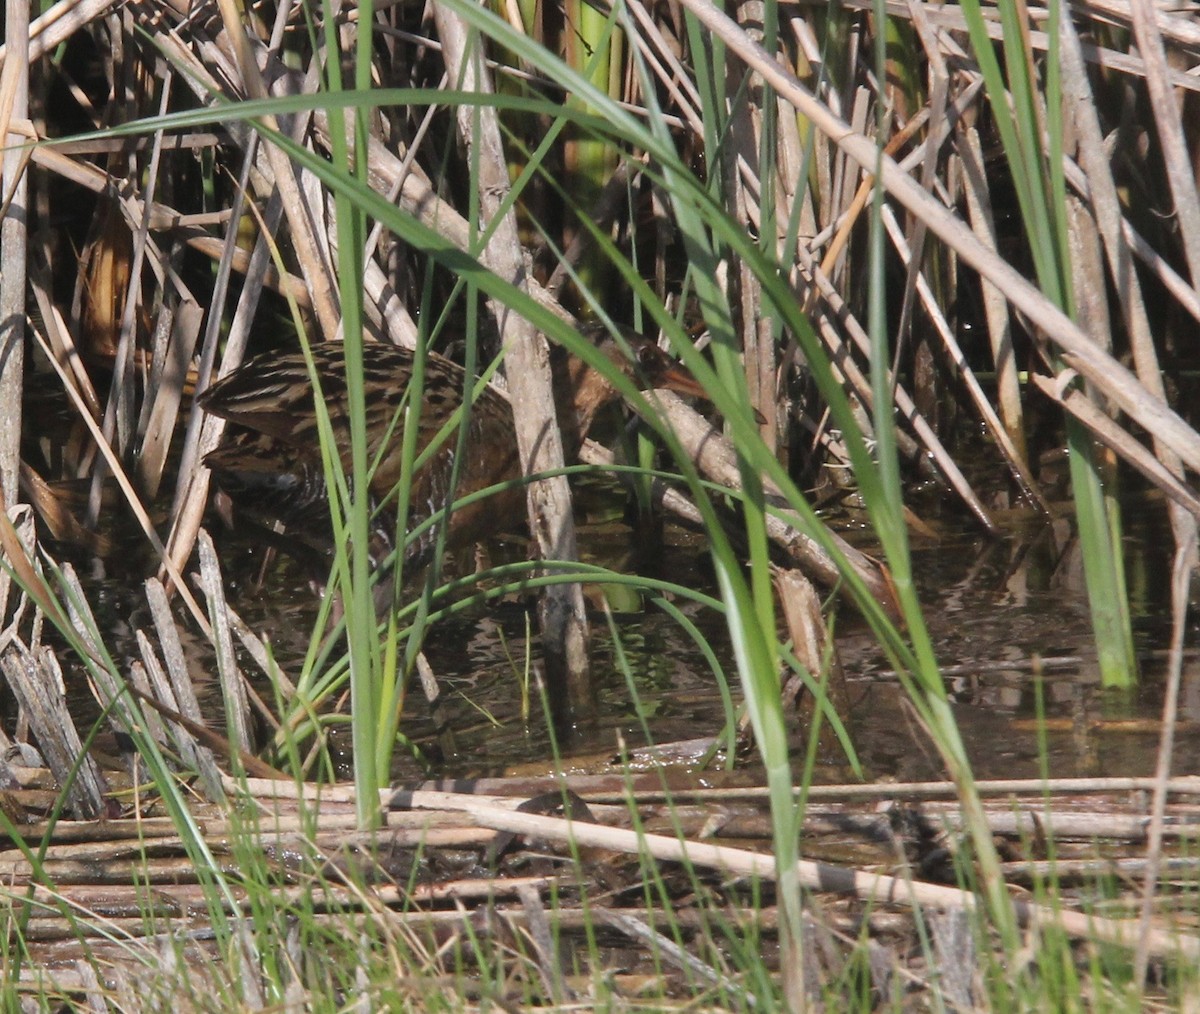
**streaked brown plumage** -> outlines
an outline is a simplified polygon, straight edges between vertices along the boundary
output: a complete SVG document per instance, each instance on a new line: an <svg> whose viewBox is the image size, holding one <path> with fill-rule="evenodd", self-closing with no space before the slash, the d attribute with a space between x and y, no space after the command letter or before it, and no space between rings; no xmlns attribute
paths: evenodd
<svg viewBox="0 0 1200 1014"><path fill-rule="evenodd" d="M299 352L258 356L209 388L198 400L204 409L233 423L222 445L204 460L232 499L256 513L314 533L328 533L328 510L312 389L304 358ZM412 373L414 355L407 349L373 342L364 347L368 450L379 462L369 487L377 503L389 498L400 478L402 433L396 418ZM497 390L485 386L472 401L465 457L458 470L457 498L521 476L510 403ZM573 457L598 411L619 396L602 374L570 356L555 371L555 394L568 457ZM427 356L417 449L418 456L461 405L466 374L459 365L433 352ZM665 387L690 395L703 394L695 380L646 339L630 338L636 364L609 338L598 346L626 375L635 376L643 387ZM454 511L447 533L450 545L464 545L515 524L522 515L524 496L518 487ZM343 348L339 343L323 343L311 349L344 469L350 470L348 405ZM410 492L409 526L441 509L448 499L455 440L453 434L414 475ZM408 551L411 559L421 560L432 545L429 539ZM394 531L394 509L376 533L390 544L387 529Z"/></svg>

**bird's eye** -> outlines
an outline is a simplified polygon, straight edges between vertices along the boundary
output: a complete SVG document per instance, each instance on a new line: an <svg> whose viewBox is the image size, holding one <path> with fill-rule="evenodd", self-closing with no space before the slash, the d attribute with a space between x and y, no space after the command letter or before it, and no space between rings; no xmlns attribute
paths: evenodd
<svg viewBox="0 0 1200 1014"><path fill-rule="evenodd" d="M645 368L649 368L658 364L659 358L657 349L649 345L640 345L636 351L636 357L639 365Z"/></svg>

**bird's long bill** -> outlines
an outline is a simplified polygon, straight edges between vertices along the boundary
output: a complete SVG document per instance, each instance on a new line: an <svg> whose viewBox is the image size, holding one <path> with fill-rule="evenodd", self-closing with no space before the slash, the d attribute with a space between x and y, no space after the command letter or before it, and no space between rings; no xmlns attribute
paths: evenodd
<svg viewBox="0 0 1200 1014"><path fill-rule="evenodd" d="M656 377L654 387L671 390L683 396L697 398L707 401L711 398L704 388L685 367L677 363L673 363L659 372ZM761 412L752 407L751 411L757 424L765 425L767 421Z"/></svg>
<svg viewBox="0 0 1200 1014"><path fill-rule="evenodd" d="M654 378L654 387L673 391L683 396L708 400L709 397L705 389L686 368L679 364L673 364L660 371Z"/></svg>

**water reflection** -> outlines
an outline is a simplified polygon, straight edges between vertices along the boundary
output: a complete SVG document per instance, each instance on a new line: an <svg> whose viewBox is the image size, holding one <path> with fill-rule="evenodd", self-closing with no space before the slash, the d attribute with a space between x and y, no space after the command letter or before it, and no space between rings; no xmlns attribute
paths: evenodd
<svg viewBox="0 0 1200 1014"><path fill-rule="evenodd" d="M978 777L1036 777L1043 769L1058 777L1151 774L1158 742L1167 646L1169 542L1159 526L1143 517L1126 543L1142 678L1128 694L1101 688L1083 583L1083 560L1069 523L1060 520L1002 540L952 534L914 554L926 618L962 734ZM894 677L879 670L871 645L845 647L863 659L868 694L854 716L855 744L872 775L905 779L943 777L941 766L929 750ZM1200 662L1194 656L1186 662L1175 758L1176 774L1200 771Z"/></svg>

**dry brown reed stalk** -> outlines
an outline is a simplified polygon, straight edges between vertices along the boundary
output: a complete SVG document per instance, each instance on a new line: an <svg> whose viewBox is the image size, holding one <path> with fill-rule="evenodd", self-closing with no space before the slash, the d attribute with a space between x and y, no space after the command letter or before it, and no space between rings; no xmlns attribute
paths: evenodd
<svg viewBox="0 0 1200 1014"><path fill-rule="evenodd" d="M436 809L449 806L463 810L484 826L533 837L572 841L577 845L652 854L656 859L710 866L731 874L771 879L776 874L773 858L723 846L684 841L664 835L645 834L529 813L474 802L470 797L454 798L452 794L433 793L424 804ZM979 901L975 893L871 873L854 871L818 863L802 862L800 875L805 886L814 891L850 892L865 900L974 911ZM1101 939L1124 948L1135 944L1158 956L1180 956L1189 961L1200 959L1200 939L1158 929L1137 929L1127 921L1101 919L1088 914L1063 911L1020 901L1014 906L1022 923L1057 927L1073 937L1091 940Z"/></svg>
<svg viewBox="0 0 1200 1014"><path fill-rule="evenodd" d="M531 324L498 304L490 308L502 336L521 466L526 475L561 469L564 463L562 435L557 426L547 345ZM462 143L478 153L475 161L482 213L492 233L482 253L482 263L518 288L527 291L527 269L514 210L499 213L509 193L509 170L496 111L462 106L457 114ZM596 690L591 677L588 624L580 584L550 587L539 599L539 618L551 686L565 688L569 713L584 716L595 707ZM578 560L571 492L565 474L531 483L527 489L529 525L543 559ZM433 8L450 79L467 91L489 94L494 88L481 68L481 40L439 3Z"/></svg>
<svg viewBox="0 0 1200 1014"><path fill-rule="evenodd" d="M0 171L0 261L6 266L0 277L0 503L16 504L18 497L23 393L24 344L29 208L29 192L24 131L10 129L16 125L24 127L29 115L29 8L21 3L9 9L5 20L6 52L11 56L0 69Z"/></svg>
<svg viewBox="0 0 1200 1014"><path fill-rule="evenodd" d="M326 209L313 206L302 189L293 165L277 146L268 142L263 147L288 220L295 251L311 294L321 333L329 341L340 333L341 322L332 267L326 243L319 238L314 223L325 220ZM217 0L226 39L232 46L240 76L240 90L250 99L265 99L270 95L261 75L256 57L249 44L242 14L230 0ZM280 132L280 123L272 116L266 116L263 123L273 132Z"/></svg>

